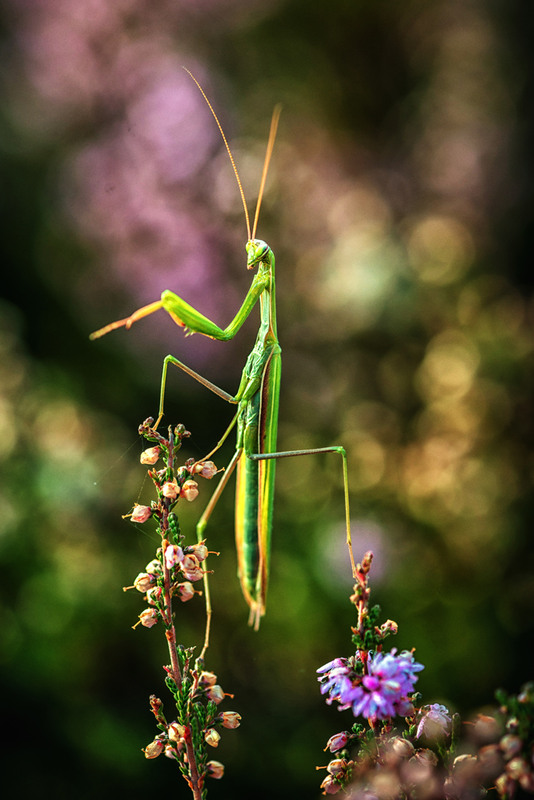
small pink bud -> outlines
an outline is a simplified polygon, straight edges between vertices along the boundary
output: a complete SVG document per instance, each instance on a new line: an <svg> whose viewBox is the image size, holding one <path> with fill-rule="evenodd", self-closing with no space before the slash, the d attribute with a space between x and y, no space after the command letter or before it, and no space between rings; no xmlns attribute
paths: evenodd
<svg viewBox="0 0 534 800"><path fill-rule="evenodd" d="M388 619L387 621L380 626L380 632L383 634L389 633L390 634L396 634L398 631L398 623L392 620Z"/></svg>
<svg viewBox="0 0 534 800"><path fill-rule="evenodd" d="M202 477L206 479L211 479L216 475L218 471L216 465L211 461L200 461L195 464L193 469L193 473L198 474Z"/></svg>
<svg viewBox="0 0 534 800"><path fill-rule="evenodd" d="M391 749L395 757L402 759L407 759L413 756L415 751L414 745L408 740L400 737L395 737L391 742Z"/></svg>
<svg viewBox="0 0 534 800"><path fill-rule="evenodd" d="M184 561L184 556L182 548L177 545L168 545L165 551L165 562L167 569L171 569L179 564Z"/></svg>
<svg viewBox="0 0 534 800"><path fill-rule="evenodd" d="M219 715L218 719L225 728L230 729L234 729L239 727L241 719L241 715L236 712L228 711L227 712L223 712Z"/></svg>
<svg viewBox="0 0 534 800"><path fill-rule="evenodd" d="M188 553L183 556L182 565L182 570L193 570L199 568L199 561L196 555L192 553Z"/></svg>
<svg viewBox="0 0 534 800"><path fill-rule="evenodd" d="M187 548L189 552L193 553L195 555L199 562L204 561L207 557L209 553L207 546L202 542L198 544L192 545Z"/></svg>
<svg viewBox="0 0 534 800"><path fill-rule="evenodd" d="M162 568L161 563L158 559L154 559L146 565L145 569L146 573L154 575L162 575Z"/></svg>
<svg viewBox="0 0 534 800"><path fill-rule="evenodd" d="M153 759L157 757L161 754L165 747L164 742L160 739L154 739L147 747L143 749L144 754L147 759Z"/></svg>
<svg viewBox="0 0 534 800"><path fill-rule="evenodd" d="M189 502L193 501L198 495L198 485L195 481L191 480L184 481L184 483L180 492L180 496L185 498Z"/></svg>
<svg viewBox="0 0 534 800"><path fill-rule="evenodd" d="M190 581L196 581L201 579L204 573L200 566L198 559L194 554L188 552L184 557L181 563L181 568L186 578Z"/></svg>
<svg viewBox="0 0 534 800"><path fill-rule="evenodd" d="M213 701L217 704L223 701L225 695L220 685L217 684L210 686L207 692L207 697Z"/></svg>
<svg viewBox="0 0 534 800"><path fill-rule="evenodd" d="M534 775L531 771L523 774L519 777L519 784L526 792L531 794L534 793Z"/></svg>
<svg viewBox="0 0 534 800"><path fill-rule="evenodd" d="M164 497L167 499L173 500L176 499L181 492L176 479L171 480L164 483L161 490Z"/></svg>
<svg viewBox="0 0 534 800"><path fill-rule="evenodd" d="M495 787L498 793L501 798L510 797L514 794L516 787L515 781L509 776L505 773L503 773L495 780Z"/></svg>
<svg viewBox="0 0 534 800"><path fill-rule="evenodd" d="M181 602L186 602L190 600L194 596L195 592L193 585L189 582L184 582L176 585L173 588L172 595L178 595Z"/></svg>
<svg viewBox="0 0 534 800"><path fill-rule="evenodd" d="M150 507L142 505L135 505L134 509L130 516L132 522L139 523L144 523L151 517L152 511Z"/></svg>
<svg viewBox="0 0 534 800"><path fill-rule="evenodd" d="M185 570L183 572L184 576L189 581L195 582L202 579L204 575L203 570L199 567L195 568L197 569Z"/></svg>
<svg viewBox="0 0 534 800"><path fill-rule="evenodd" d="M152 608L148 608L139 614L139 620L142 625L148 628L153 627L157 622L158 618L158 614L156 610Z"/></svg>
<svg viewBox="0 0 534 800"><path fill-rule="evenodd" d="M165 748L164 755L168 758L172 759L176 759L178 754L177 748L171 744L167 744Z"/></svg>
<svg viewBox="0 0 534 800"><path fill-rule="evenodd" d="M134 588L141 593L145 593L154 585L155 581L155 577L153 574L143 573L139 573L134 582Z"/></svg>
<svg viewBox="0 0 534 800"><path fill-rule="evenodd" d="M525 760L521 757L513 757L506 765L506 772L508 776L517 781L523 774L527 774L529 771L529 767Z"/></svg>
<svg viewBox="0 0 534 800"><path fill-rule="evenodd" d="M344 748L349 740L349 736L348 732L344 731L334 735L330 737L324 750L329 749L333 753Z"/></svg>
<svg viewBox="0 0 534 800"><path fill-rule="evenodd" d="M327 770L331 775L335 776L343 773L346 769L348 763L346 759L333 759L327 766Z"/></svg>
<svg viewBox="0 0 534 800"><path fill-rule="evenodd" d="M217 676L212 672L207 671L203 671L200 676L200 683L205 686L213 686L217 680Z"/></svg>
<svg viewBox="0 0 534 800"><path fill-rule="evenodd" d="M150 589L146 594L146 601L152 606L157 605L161 600L163 592L162 588L157 586Z"/></svg>
<svg viewBox="0 0 534 800"><path fill-rule="evenodd" d="M154 465L158 461L160 454L160 446L155 446L144 450L141 454L140 459L140 463L146 465Z"/></svg>
<svg viewBox="0 0 534 800"><path fill-rule="evenodd" d="M333 776L327 775L321 784L320 788L323 790L323 795L330 795L338 793L342 789L341 784L336 781Z"/></svg>
<svg viewBox="0 0 534 800"><path fill-rule="evenodd" d="M218 779L222 778L224 774L224 765L217 761L209 761L207 764L208 771L208 775L213 778Z"/></svg>
<svg viewBox="0 0 534 800"><path fill-rule="evenodd" d="M504 754L504 756L507 760L511 759L521 751L522 747L522 741L520 737L515 735L507 734L500 739L500 747Z"/></svg>
<svg viewBox="0 0 534 800"><path fill-rule="evenodd" d="M219 732L212 728L206 731L204 738L207 744L213 747L217 747L219 743L221 737Z"/></svg>

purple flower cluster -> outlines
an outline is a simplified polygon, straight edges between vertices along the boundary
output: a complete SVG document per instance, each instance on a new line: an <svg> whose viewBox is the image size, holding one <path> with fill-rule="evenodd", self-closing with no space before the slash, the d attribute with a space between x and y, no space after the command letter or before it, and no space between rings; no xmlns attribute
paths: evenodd
<svg viewBox="0 0 534 800"><path fill-rule="evenodd" d="M351 708L354 716L363 716L368 719L383 719L395 716L407 716L413 712L413 706L407 696L413 691L417 678L416 673L424 669L423 665L415 661L412 653L405 651L398 654L395 648L389 653L369 653L365 672L361 674L356 673L349 659L337 658L317 670L320 674L321 694L328 694L327 703L332 703L335 699L340 705L340 710Z"/></svg>

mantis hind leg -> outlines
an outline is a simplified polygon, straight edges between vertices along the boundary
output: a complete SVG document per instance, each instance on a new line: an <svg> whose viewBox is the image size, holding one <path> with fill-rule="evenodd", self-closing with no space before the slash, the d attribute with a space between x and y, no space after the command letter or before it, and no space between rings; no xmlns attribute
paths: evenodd
<svg viewBox="0 0 534 800"><path fill-rule="evenodd" d="M248 458L255 460L261 460L276 459L324 453L336 453L340 455L342 459L342 465L344 489L345 523L346 529L346 540L353 578L357 581L357 572L352 547L352 542L350 526L349 483L348 480L348 464L346 451L342 446L336 445L326 447L303 450L284 451L280 452L261 454L248 454Z"/></svg>

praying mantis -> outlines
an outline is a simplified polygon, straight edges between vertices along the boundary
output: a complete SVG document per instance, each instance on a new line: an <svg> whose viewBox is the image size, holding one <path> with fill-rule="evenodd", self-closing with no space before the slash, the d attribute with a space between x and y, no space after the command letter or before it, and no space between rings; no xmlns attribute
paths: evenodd
<svg viewBox="0 0 534 800"><path fill-rule="evenodd" d="M265 610L269 570L274 494L275 462L281 458L331 452L341 455L343 469L346 539L353 575L356 579L356 571L351 542L347 458L345 449L339 445L304 450L276 451L281 369L281 350L277 334L275 283L275 258L272 250L264 241L255 238L261 204L278 125L280 106L276 107L273 114L252 229L240 177L229 144L216 114L206 94L194 76L184 67L202 94L218 126L233 168L244 209L248 238L246 245L247 269L257 269L245 299L233 319L225 328L221 328L171 291L165 289L160 299L135 311L127 318L113 322L91 334L90 339L96 339L120 327L130 328L133 323L163 308L177 325L185 328L187 333L197 333L222 341L228 341L236 335L258 301L260 308L260 324L254 346L247 359L236 394L231 395L171 355L164 358L161 382L158 425L164 413L164 403L168 366L175 365L225 401L237 406L237 412L221 439L204 460L217 451L235 426L236 430L236 450L197 525L197 537L200 542L210 517L233 472L237 469L235 512L235 534L238 562L238 574L243 594L249 609L249 623L257 630ZM207 623L206 643L208 641L211 610L208 585L205 579Z"/></svg>

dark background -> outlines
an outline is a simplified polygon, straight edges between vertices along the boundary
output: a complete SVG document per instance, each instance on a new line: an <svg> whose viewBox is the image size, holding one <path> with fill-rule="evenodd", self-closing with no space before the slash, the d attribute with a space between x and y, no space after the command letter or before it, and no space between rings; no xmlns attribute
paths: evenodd
<svg viewBox="0 0 534 800"><path fill-rule="evenodd" d="M213 119L182 64L199 78L230 141L252 210L273 106L281 101L283 112L258 230L277 255L278 318L284 365L279 438L281 450L344 443L349 454L355 556L374 550L373 597L401 627L396 643L426 665L418 684L426 702L444 702L467 715L491 702L498 685L514 692L531 675L533 598L531 530L532 434L532 11L529 2L336 0L328 4L293 0L171 2L3 0L0 122L2 261L0 416L0 648L4 735L2 783L8 796L103 797L170 791L186 798L188 790L170 761L146 762L140 751L154 736L147 696L164 693L161 664L167 661L160 630L130 629L143 605L138 594L121 592L152 557L156 542L147 528L134 528L120 517L149 494L138 459L137 425L157 408L162 357L170 351L230 392L234 392L257 325L257 312L231 344L186 337L161 313L91 344L88 333L173 289L220 325L229 322L249 287L244 256L246 232L234 177ZM209 788L212 797L317 797L325 739L351 723L322 703L314 669L350 651L351 583L344 547L341 470L334 456L281 461L278 468L269 606L259 634L249 630L235 574L231 488L215 512L208 533L210 547L221 551L213 576L214 626L208 665L234 699L224 705L244 716L240 730L226 733L213 757L226 763L226 777ZM169 379L166 420L193 431L186 455L199 457L216 443L233 411L182 374ZM181 608L178 632L186 646L201 642L202 603ZM212 488L204 483L199 500L181 513L182 529L191 533ZM231 442L216 458L221 467L231 458Z"/></svg>

